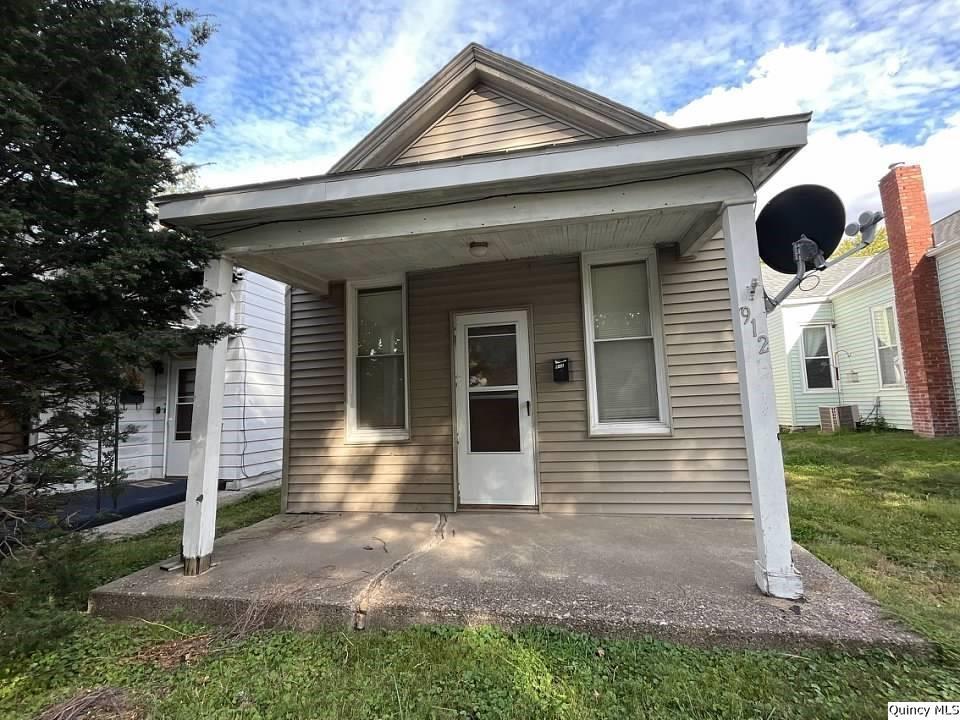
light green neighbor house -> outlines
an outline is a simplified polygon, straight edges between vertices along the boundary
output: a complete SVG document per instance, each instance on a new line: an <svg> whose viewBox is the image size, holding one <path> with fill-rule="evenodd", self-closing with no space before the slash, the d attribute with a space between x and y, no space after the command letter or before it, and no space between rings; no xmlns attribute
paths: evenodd
<svg viewBox="0 0 960 720"><path fill-rule="evenodd" d="M768 317L779 424L790 429L819 426L821 406L855 405L855 418L865 423L881 420L895 429L914 430L908 384L904 367L890 254L889 249L870 257L852 257L841 261L818 276L810 278ZM927 255L936 260L942 309L955 393L960 395L960 218L960 210L933 224L933 243ZM763 282L768 293L775 294L790 278L763 266Z"/></svg>

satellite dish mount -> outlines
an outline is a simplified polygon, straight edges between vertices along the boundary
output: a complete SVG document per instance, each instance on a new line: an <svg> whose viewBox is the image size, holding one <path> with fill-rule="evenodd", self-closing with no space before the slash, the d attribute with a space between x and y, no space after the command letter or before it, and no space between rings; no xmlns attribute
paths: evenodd
<svg viewBox="0 0 960 720"><path fill-rule="evenodd" d="M817 185L801 185L786 190L774 197L764 208L757 220L758 249L762 260L775 271L794 276L773 299L764 293L766 309L768 313L777 307L808 277L824 270L870 245L874 240L878 222L884 218L881 212L868 212L862 213L857 222L844 226L846 212L838 196L827 188ZM861 241L848 251L831 259L845 232L850 237L860 234Z"/></svg>

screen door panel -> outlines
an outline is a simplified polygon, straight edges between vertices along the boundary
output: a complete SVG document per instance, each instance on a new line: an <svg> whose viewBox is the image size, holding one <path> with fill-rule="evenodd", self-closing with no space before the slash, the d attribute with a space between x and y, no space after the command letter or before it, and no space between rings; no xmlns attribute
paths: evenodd
<svg viewBox="0 0 960 720"><path fill-rule="evenodd" d="M536 505L536 494L533 455L531 383L526 312L477 313L458 317L456 330L457 374L458 470L460 503L470 505Z"/></svg>

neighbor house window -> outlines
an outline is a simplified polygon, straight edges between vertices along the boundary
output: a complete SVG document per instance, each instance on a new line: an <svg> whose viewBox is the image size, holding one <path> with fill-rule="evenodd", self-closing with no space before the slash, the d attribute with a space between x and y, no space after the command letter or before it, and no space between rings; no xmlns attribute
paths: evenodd
<svg viewBox="0 0 960 720"><path fill-rule="evenodd" d="M655 252L651 251L585 254L582 261L587 366L588 404L591 434L631 434L669 431L660 317L659 286L657 275Z"/></svg>
<svg viewBox="0 0 960 720"><path fill-rule="evenodd" d="M900 350L900 344L894 306L892 304L872 309L872 315L879 376L881 386L891 386L902 385L904 380Z"/></svg>
<svg viewBox="0 0 960 720"><path fill-rule="evenodd" d="M347 284L347 442L375 442L405 440L409 438L407 387L405 288L402 277L354 282Z"/></svg>
<svg viewBox="0 0 960 720"><path fill-rule="evenodd" d="M803 368L805 385L806 390L829 390L834 388L834 374L831 360L832 356L829 328L824 325L803 327L802 334Z"/></svg>

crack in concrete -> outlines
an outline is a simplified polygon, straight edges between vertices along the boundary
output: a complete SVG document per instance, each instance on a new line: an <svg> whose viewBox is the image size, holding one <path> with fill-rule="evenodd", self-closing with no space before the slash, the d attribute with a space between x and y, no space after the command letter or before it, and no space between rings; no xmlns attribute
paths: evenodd
<svg viewBox="0 0 960 720"><path fill-rule="evenodd" d="M353 627L356 631L364 629L371 600L381 587L386 578L408 562L429 552L445 539L445 530L447 522L447 517L445 513L440 513L429 540L420 546L382 570L372 577L367 585L358 595L354 617Z"/></svg>

